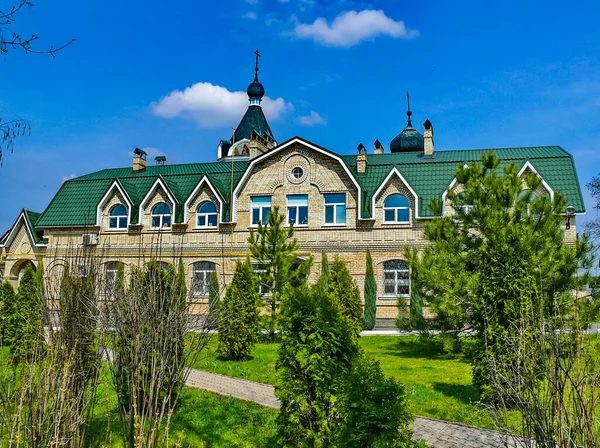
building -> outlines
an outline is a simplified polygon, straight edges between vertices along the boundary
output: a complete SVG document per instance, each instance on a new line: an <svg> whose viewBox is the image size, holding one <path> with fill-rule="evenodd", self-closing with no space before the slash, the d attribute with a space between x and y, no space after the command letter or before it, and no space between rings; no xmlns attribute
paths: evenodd
<svg viewBox="0 0 600 448"><path fill-rule="evenodd" d="M265 87L259 82L257 64L254 79L247 89L250 105L231 138L219 141L216 162L169 165L164 157L157 158L154 166L148 166L145 152L136 149L131 167L105 169L66 181L42 213L23 210L13 225L0 240L0 273L16 287L25 266L43 261L47 273L64 262L64 257L74 245L97 246L109 275L114 275L119 262L129 265L158 254L159 259L170 264L181 256L184 262L193 300L192 312L201 313L208 307L207 286L210 273L216 270L224 283L230 282L235 261L248 255L247 242L250 232L275 206L286 215L286 223L295 225L300 257L315 255L315 265L310 277L317 278L321 251L325 251L331 261L336 254L345 261L362 291L365 269L365 253L368 247L373 257L378 288L378 318L395 318L397 298L410 298L409 270L402 256L406 247L424 248L423 227L433 216L428 204L432 198L444 199L446 190L454 188L454 173L457 166L479 158L490 149L441 150L435 149L432 123L426 120L423 135L413 127L409 105L406 128L391 141L389 151L377 140L369 152L361 143L355 155L342 155L297 136L278 143L260 107ZM516 162L522 175L530 171L543 178L543 194L553 195L558 189L566 196L569 206L565 212L566 239L573 241L576 234L575 214L584 212L584 205L572 156L557 145L540 147L492 148L505 163ZM445 213L453 212L447 204Z"/></svg>

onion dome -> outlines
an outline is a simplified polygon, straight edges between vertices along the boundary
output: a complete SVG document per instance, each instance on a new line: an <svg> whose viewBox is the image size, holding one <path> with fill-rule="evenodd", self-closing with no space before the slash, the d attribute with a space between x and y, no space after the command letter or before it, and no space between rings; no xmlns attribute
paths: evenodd
<svg viewBox="0 0 600 448"><path fill-rule="evenodd" d="M424 136L416 130L412 125L411 118L412 113L410 110L410 104L408 101L407 120L407 124L403 131L399 134L391 141L390 146L391 152L415 152L417 151L424 152ZM409 102L408 91L407 93L407 98Z"/></svg>
<svg viewBox="0 0 600 448"><path fill-rule="evenodd" d="M253 82L248 86L247 90L247 94L249 98L251 105L259 105L265 93L264 86L259 82L258 77L258 70L259 72L258 63L258 59L260 55L257 49L255 53L256 57L255 74Z"/></svg>

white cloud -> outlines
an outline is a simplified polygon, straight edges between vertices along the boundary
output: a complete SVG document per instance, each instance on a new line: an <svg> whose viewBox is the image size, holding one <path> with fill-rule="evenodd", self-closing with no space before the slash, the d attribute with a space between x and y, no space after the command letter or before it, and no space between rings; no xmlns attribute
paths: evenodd
<svg viewBox="0 0 600 448"><path fill-rule="evenodd" d="M68 180L76 178L78 176L74 173L70 174L72 175L66 175L61 178L61 182L64 182Z"/></svg>
<svg viewBox="0 0 600 448"><path fill-rule="evenodd" d="M256 13L252 12L247 12L246 14L242 15L242 18L252 20L256 20L257 18L257 17Z"/></svg>
<svg viewBox="0 0 600 448"><path fill-rule="evenodd" d="M147 153L148 159L152 159L158 156L165 156L166 154L156 148L152 147L145 147L140 149L145 152ZM134 153L132 151L127 154L131 157L134 157Z"/></svg>
<svg viewBox="0 0 600 448"><path fill-rule="evenodd" d="M318 113L312 110L309 115L305 116L300 116L298 119L299 123L304 126L323 126L327 124L327 119L323 117Z"/></svg>
<svg viewBox="0 0 600 448"><path fill-rule="evenodd" d="M324 45L342 47L349 47L380 35L385 35L396 38L410 39L418 36L418 31L406 28L404 22L394 20L386 16L382 10L364 10L359 12L351 11L338 15L330 25L323 17L318 18L311 24L297 24L292 34L301 39L311 39Z"/></svg>
<svg viewBox="0 0 600 448"><path fill-rule="evenodd" d="M173 118L178 117L195 121L201 128L213 128L225 126L231 126L237 124L249 104L246 92L238 91L232 92L223 87L206 82L199 82L181 91L175 90L158 101L151 104L151 108L155 115L166 118ZM261 104L267 119L275 120L285 112L293 109L293 105L282 98L272 99L265 96Z"/></svg>
<svg viewBox="0 0 600 448"><path fill-rule="evenodd" d="M257 4L258 2L258 0L245 0L246 2L247 3L253 5Z"/></svg>

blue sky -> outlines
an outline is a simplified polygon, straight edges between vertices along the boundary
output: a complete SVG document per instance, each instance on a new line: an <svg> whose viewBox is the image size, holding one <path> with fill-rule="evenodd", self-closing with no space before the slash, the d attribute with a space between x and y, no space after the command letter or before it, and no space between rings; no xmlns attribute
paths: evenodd
<svg viewBox="0 0 600 448"><path fill-rule="evenodd" d="M371 151L375 138L386 146L405 125L405 92L410 90L414 124L421 130L426 117L434 123L436 150L517 146L560 145L574 155L589 214L581 221L597 217L585 185L600 169L600 33L596 32L600 4L585 1L572 6L559 1L465 1L242 0L162 2L156 1L39 1L35 7L21 12L12 28L23 35L34 33L40 37L35 46L41 48L76 38L76 42L53 57L11 51L0 65L0 118L26 118L32 126L31 136L16 140L14 153L5 155L0 174L0 234L9 227L23 207L42 212L64 179L105 168L131 165L130 153L135 147L148 148L149 155L166 154L169 163L215 161L218 140L230 137L248 102L242 93L253 78L254 49L261 50L260 79L267 91L264 107L276 138L280 141L298 135L336 152L353 155L360 141ZM0 11L17 1L0 0Z"/></svg>

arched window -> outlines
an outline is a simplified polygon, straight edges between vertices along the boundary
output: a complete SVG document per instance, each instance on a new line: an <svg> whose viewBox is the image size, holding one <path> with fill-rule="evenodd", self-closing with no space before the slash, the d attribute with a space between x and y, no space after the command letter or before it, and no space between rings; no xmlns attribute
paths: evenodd
<svg viewBox="0 0 600 448"><path fill-rule="evenodd" d="M409 200L404 196L399 194L395 194L387 197L384 203L384 223L409 223Z"/></svg>
<svg viewBox="0 0 600 448"><path fill-rule="evenodd" d="M111 261L104 264L104 290L106 296L110 296L114 293L116 285L119 267L120 262L116 261Z"/></svg>
<svg viewBox="0 0 600 448"><path fill-rule="evenodd" d="M154 206L152 210L151 217L151 228L155 229L168 228L171 226L171 209L166 203L162 202Z"/></svg>
<svg viewBox="0 0 600 448"><path fill-rule="evenodd" d="M213 202L207 201L201 204L198 208L197 213L197 220L196 227L217 227L217 207Z"/></svg>
<svg viewBox="0 0 600 448"><path fill-rule="evenodd" d="M127 229L127 210L123 205L119 204L113 207L110 212L109 217L109 229Z"/></svg>
<svg viewBox="0 0 600 448"><path fill-rule="evenodd" d="M192 286L191 291L193 296L207 296L209 293L210 276L216 269L215 263L207 261L203 261L194 263L194 272L192 280Z"/></svg>
<svg viewBox="0 0 600 448"><path fill-rule="evenodd" d="M391 260L385 262L383 267L384 279L384 295L389 296L393 296L408 297L410 293L410 281L408 264L403 260Z"/></svg>

